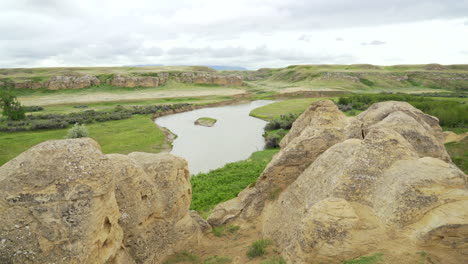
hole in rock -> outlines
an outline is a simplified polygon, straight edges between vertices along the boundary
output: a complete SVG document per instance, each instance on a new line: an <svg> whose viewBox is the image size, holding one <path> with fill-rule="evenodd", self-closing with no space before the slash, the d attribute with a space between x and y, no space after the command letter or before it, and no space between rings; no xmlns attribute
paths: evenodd
<svg viewBox="0 0 468 264"><path fill-rule="evenodd" d="M110 232L112 225L110 222L109 218L107 217L106 216L103 226L105 231L108 233Z"/></svg>

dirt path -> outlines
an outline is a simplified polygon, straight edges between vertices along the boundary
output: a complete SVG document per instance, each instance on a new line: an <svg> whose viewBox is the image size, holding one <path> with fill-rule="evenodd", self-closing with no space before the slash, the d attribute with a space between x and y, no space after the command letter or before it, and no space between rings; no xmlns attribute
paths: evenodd
<svg viewBox="0 0 468 264"><path fill-rule="evenodd" d="M140 91L116 93L106 92L97 92L86 94L61 94L37 96L29 96L19 97L19 101L24 105L36 105L40 106L62 104L86 103L101 102L135 100L157 99L164 98L191 97L214 96L231 96L244 94L248 92L241 89L221 88L223 89L210 88L212 89L194 90L172 90L150 91Z"/></svg>

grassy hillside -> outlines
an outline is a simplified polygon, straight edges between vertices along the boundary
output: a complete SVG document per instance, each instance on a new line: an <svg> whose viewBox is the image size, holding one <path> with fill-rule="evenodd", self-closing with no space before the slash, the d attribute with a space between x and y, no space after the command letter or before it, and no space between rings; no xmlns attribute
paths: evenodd
<svg viewBox="0 0 468 264"><path fill-rule="evenodd" d="M94 75L94 76L115 74L140 76L145 74L157 72L216 72L216 70L202 66L146 66L142 67L68 67L46 68L24 68L4 69L0 69L0 80L4 79L15 80L21 80L28 79L41 82L46 81L52 76L63 75Z"/></svg>
<svg viewBox="0 0 468 264"><path fill-rule="evenodd" d="M251 84L260 87L269 87L274 89L295 87L320 89L349 90L363 92L402 91L411 92L434 91L468 91L468 65L440 65L436 64L420 65L409 65L379 66L363 64L356 65L293 65L285 68L271 69L261 69L257 71L249 73L248 78Z"/></svg>

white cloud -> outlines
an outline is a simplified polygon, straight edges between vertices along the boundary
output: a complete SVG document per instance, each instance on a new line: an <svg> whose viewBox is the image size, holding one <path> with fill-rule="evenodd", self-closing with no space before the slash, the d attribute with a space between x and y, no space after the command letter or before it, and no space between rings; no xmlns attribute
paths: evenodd
<svg viewBox="0 0 468 264"><path fill-rule="evenodd" d="M409 2L405 0L319 0L315 1L303 0L240 0L234 1L212 0L183 0L179 1L129 0L1 0L0 5L0 67L73 66L84 66L146 64L227 64L240 65L248 68L285 66L289 64L314 63L358 63L391 64L394 60L386 58L404 58L398 63L423 63L427 61L443 63L466 63L467 58L452 50L464 50L468 43L467 20L468 2L458 0L416 0ZM361 46L363 42L369 45L379 46L378 50ZM384 58L381 54L389 55Z"/></svg>
<svg viewBox="0 0 468 264"><path fill-rule="evenodd" d="M362 45L371 45L376 46L385 45L386 43L386 42L378 40L373 40L373 41L366 43L368 42L364 42L360 44Z"/></svg>

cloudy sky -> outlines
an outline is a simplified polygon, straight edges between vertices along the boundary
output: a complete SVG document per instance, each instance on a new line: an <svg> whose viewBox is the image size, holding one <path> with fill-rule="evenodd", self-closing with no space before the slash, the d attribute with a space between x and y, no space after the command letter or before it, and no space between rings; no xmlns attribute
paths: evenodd
<svg viewBox="0 0 468 264"><path fill-rule="evenodd" d="M21 67L86 66L113 66L143 64L184 65L232 65L255 69L263 67L282 67L294 64L340 64L369 63L382 65L428 63L455 64L468 63L468 0L229 0L0 0L0 68Z"/></svg>

